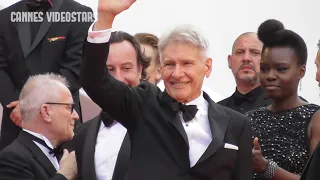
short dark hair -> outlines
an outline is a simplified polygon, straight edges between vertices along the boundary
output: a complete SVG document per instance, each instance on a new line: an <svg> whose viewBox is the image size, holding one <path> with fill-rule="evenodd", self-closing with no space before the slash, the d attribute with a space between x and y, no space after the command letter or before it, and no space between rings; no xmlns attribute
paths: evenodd
<svg viewBox="0 0 320 180"><path fill-rule="evenodd" d="M283 24L279 21L274 19L269 19L264 22L259 26L258 31L258 37L263 43L263 48L262 53L264 53L264 50L269 47L281 46L284 47L289 47L293 49L295 53L298 58L298 62L296 62L300 65L306 65L307 61L307 47L305 41L296 33L290 30L285 29Z"/></svg>
<svg viewBox="0 0 320 180"><path fill-rule="evenodd" d="M320 40L319 40L317 45L320 50Z"/></svg>
<svg viewBox="0 0 320 180"><path fill-rule="evenodd" d="M131 43L135 50L137 55L137 64L142 66L141 80L145 80L147 77L146 71L144 70L149 67L151 59L145 56L144 53L142 53L140 45L137 39L133 36L125 32L121 31L114 31L116 32L112 32L111 35L109 42L110 44L115 43L121 43L119 42L127 41Z"/></svg>
<svg viewBox="0 0 320 180"><path fill-rule="evenodd" d="M138 33L134 35L135 39L136 37L137 39L140 43L140 44L152 46L151 47L154 49L156 53L156 64L159 65L160 65L160 58L159 54L158 47L159 38L156 36L150 33Z"/></svg>

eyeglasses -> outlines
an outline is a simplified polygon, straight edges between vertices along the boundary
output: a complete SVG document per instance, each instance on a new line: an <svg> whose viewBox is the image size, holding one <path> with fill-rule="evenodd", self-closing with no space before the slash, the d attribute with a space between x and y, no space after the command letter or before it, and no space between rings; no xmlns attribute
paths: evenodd
<svg viewBox="0 0 320 180"><path fill-rule="evenodd" d="M58 105L66 105L71 106L71 115L73 113L74 109L75 103L60 103L48 102L44 104Z"/></svg>

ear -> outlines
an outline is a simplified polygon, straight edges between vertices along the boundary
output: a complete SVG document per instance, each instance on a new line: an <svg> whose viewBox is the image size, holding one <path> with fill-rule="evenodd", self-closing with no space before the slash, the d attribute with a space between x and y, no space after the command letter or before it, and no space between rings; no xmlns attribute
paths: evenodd
<svg viewBox="0 0 320 180"><path fill-rule="evenodd" d="M231 69L232 66L232 55L228 55L228 66L231 70L232 68Z"/></svg>
<svg viewBox="0 0 320 180"><path fill-rule="evenodd" d="M140 79L141 81L142 73L143 65L142 67L141 63L138 67L139 80Z"/></svg>
<svg viewBox="0 0 320 180"><path fill-rule="evenodd" d="M158 67L156 71L156 77L155 77L157 82L161 79L162 75L162 69L161 65L158 65Z"/></svg>
<svg viewBox="0 0 320 180"><path fill-rule="evenodd" d="M304 76L306 71L306 65L302 65L302 66L300 67L299 76L301 80Z"/></svg>
<svg viewBox="0 0 320 180"><path fill-rule="evenodd" d="M208 79L210 75L212 70L212 59L211 58L207 58L205 61L206 71L206 76Z"/></svg>
<svg viewBox="0 0 320 180"><path fill-rule="evenodd" d="M49 111L49 105L45 104L43 104L42 106L41 104L40 111L40 115L43 117L41 118L45 120L43 121L50 122L51 122L51 119Z"/></svg>

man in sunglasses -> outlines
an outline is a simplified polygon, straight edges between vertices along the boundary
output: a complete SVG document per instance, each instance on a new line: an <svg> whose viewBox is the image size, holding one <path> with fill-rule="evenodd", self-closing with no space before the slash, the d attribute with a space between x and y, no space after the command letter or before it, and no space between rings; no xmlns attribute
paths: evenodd
<svg viewBox="0 0 320 180"><path fill-rule="evenodd" d="M50 74L32 76L28 79L21 92L19 99L19 104L21 112L22 124L21 123L22 130L17 138L8 146L0 152L0 180L5 179L43 179L58 180L73 179L77 177L77 166L74 152L69 152L65 149L61 160L57 150L60 143L73 139L73 132L75 121L79 119L78 113L74 110L74 102L70 91L69 91L66 79L58 75Z"/></svg>

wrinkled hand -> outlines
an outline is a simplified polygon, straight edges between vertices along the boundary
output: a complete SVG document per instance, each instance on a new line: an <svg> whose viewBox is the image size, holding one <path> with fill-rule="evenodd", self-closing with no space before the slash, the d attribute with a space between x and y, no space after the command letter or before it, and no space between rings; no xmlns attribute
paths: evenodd
<svg viewBox="0 0 320 180"><path fill-rule="evenodd" d="M115 16L120 13L129 8L136 0L99 0L98 5L98 12L101 13L107 13L111 15Z"/></svg>
<svg viewBox="0 0 320 180"><path fill-rule="evenodd" d="M264 158L262 154L260 145L259 144L257 136L255 139L254 137L253 144L254 146L252 150L252 155L254 167L254 172L261 173L262 173L266 170L268 166L268 162L267 159Z"/></svg>
<svg viewBox="0 0 320 180"><path fill-rule="evenodd" d="M94 26L93 29L95 31L110 29L112 26L115 16L127 9L137 0L99 0L98 5L98 14L97 21Z"/></svg>
<svg viewBox="0 0 320 180"><path fill-rule="evenodd" d="M68 180L72 180L77 178L77 164L75 155L75 151L73 151L69 153L68 150L64 149L62 159L61 157L60 163L60 167L57 173L59 173L66 177Z"/></svg>
<svg viewBox="0 0 320 180"><path fill-rule="evenodd" d="M19 102L20 101L14 101L12 102L5 107L10 108L14 108L10 115L10 118L15 125L21 127L22 122L20 109Z"/></svg>

